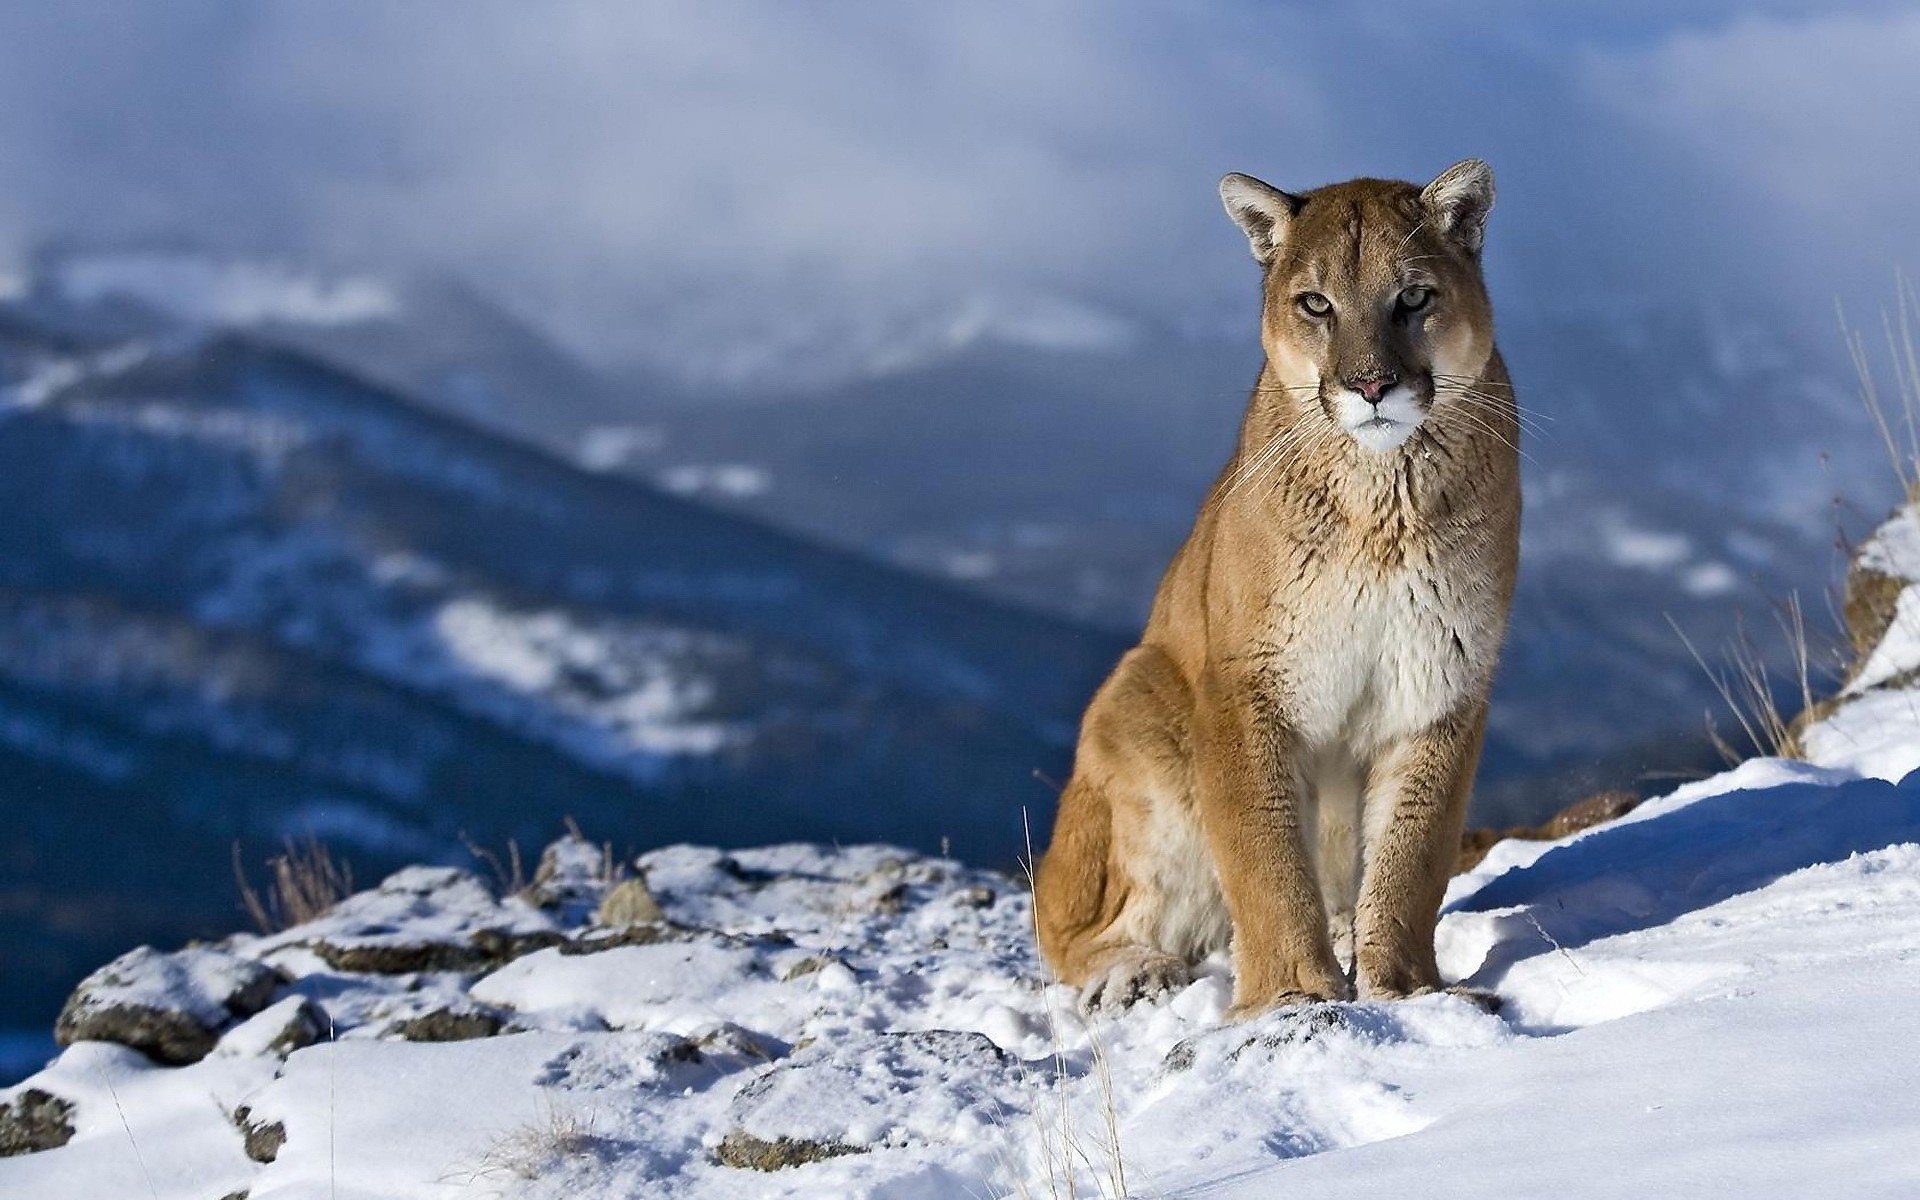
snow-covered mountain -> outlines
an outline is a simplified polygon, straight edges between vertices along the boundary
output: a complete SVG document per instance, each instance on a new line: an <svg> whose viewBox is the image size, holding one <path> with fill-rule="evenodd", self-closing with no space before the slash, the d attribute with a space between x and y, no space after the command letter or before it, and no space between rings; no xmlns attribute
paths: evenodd
<svg viewBox="0 0 1920 1200"><path fill-rule="evenodd" d="M75 970L109 946L220 930L233 914L232 843L254 865L285 836L321 836L377 872L415 858L463 857L461 835L492 848L539 844L565 815L624 833L631 846L805 836L889 840L1009 862L1021 844L1021 808L1052 799L1031 774L1064 772L1077 710L1120 647L1115 638L985 600L572 464L441 415L305 354L237 333L90 340L16 312L6 332L0 444L0 796L23 833L5 849L6 1010L48 1012Z"/></svg>
<svg viewBox="0 0 1920 1200"><path fill-rule="evenodd" d="M1907 1001L1920 979L1920 512L1906 508L1860 551L1846 608L1858 653L1844 689L1794 729L1802 760L1756 759L1556 842L1504 841L1451 884L1438 938L1443 972L1501 998L1497 1014L1461 996L1303 1005L1227 1025L1228 964L1214 960L1186 989L1119 1013L1083 1014L1035 960L1028 895L1017 879L887 847L664 848L641 855L630 878L595 845L573 837L551 846L531 888L504 896L461 871L411 867L294 929L179 951L133 950L85 980L62 1014L60 1057L0 1098L1 1192L41 1198L249 1196L253 1200L444 1197L978 1197L1570 1196L1908 1197L1920 1189L1919 1011Z"/></svg>
<svg viewBox="0 0 1920 1200"><path fill-rule="evenodd" d="M0 448L10 520L0 526L0 751L34 831L0 921L28 935L0 991L0 1012L47 1012L76 971L115 945L221 927L233 902L225 855L236 837L254 863L282 834L313 832L368 854L364 870L452 851L461 832L487 843L545 838L559 815L616 814L636 847L681 838L736 844L780 836L884 838L1002 863L1018 852L1021 806L1042 826L1052 797L1029 773L1062 774L1078 703L1125 640L1022 608L1120 630L1136 619L1230 441L1255 363L1247 341L1156 330L1068 310L968 315L849 383L702 396L649 375L610 380L489 299L447 281L174 251L50 254L0 302L0 363L9 390ZM1531 441L1526 563L1477 804L1487 824L1528 822L1586 790L1708 764L1700 716L1716 697L1667 618L1712 654L1744 606L1763 632L1770 600L1826 582L1833 517L1801 463L1838 430L1834 488L1872 478L1845 431L1865 418L1764 327L1706 313L1505 325L1522 390L1543 431ZM124 871L98 852L102 829L125 844L170 847Z"/></svg>

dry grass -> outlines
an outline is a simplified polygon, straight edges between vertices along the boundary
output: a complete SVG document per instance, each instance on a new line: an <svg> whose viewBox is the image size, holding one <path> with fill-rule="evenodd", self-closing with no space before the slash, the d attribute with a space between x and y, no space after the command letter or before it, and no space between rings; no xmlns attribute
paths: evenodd
<svg viewBox="0 0 1920 1200"><path fill-rule="evenodd" d="M460 841L473 858L487 867L494 880L497 894L501 896L516 895L525 890L530 881L525 872L523 858L516 841L509 839L504 857L477 843L462 832Z"/></svg>
<svg viewBox="0 0 1920 1200"><path fill-rule="evenodd" d="M1706 728L1713 746L1730 767L1756 755L1790 758L1802 757L1795 718L1816 704L1816 673L1824 679L1826 672L1816 672L1804 611L1796 594L1775 609L1776 632L1785 650L1788 674L1783 686L1768 658L1752 638L1744 620L1739 621L1716 669L1671 618L1669 623L1714 686L1739 730L1732 738L1723 734L1710 713ZM1790 696L1791 710L1781 708L1782 692Z"/></svg>
<svg viewBox="0 0 1920 1200"><path fill-rule="evenodd" d="M261 933L274 933L322 917L353 891L351 869L346 863L336 860L327 846L313 837L300 842L290 838L283 842L283 852L266 860L268 876L264 894L253 886L242 859L239 842L233 845L233 867L242 905Z"/></svg>
<svg viewBox="0 0 1920 1200"><path fill-rule="evenodd" d="M1850 667L1843 653L1815 667L1804 611L1796 595L1774 612L1788 675L1780 680L1773 668L1742 622L1716 669L1682 632L1681 639L1713 684L1737 725L1737 733L1723 734L1710 716L1707 731L1715 748L1731 766L1754 754L1800 758L1799 729L1807 714L1816 714L1817 693L1831 692ZM1903 274L1895 276L1895 304L1880 313L1880 337L1873 340L1851 325L1836 305L1841 334L1854 370L1860 398L1886 453L1888 464L1907 503L1920 502L1920 290ZM1875 340L1891 370L1891 387L1883 388L1875 364ZM1780 708L1783 693L1798 705L1791 713Z"/></svg>
<svg viewBox="0 0 1920 1200"><path fill-rule="evenodd" d="M442 1181L467 1187L483 1180L535 1181L558 1173L569 1161L600 1156L604 1141L596 1130L592 1115L573 1107L564 1107L547 1099L542 1115L495 1138L474 1166L449 1172Z"/></svg>
<svg viewBox="0 0 1920 1200"><path fill-rule="evenodd" d="M1843 310L1837 310L1842 335L1855 371L1861 398L1887 452L1890 466L1909 503L1920 498L1920 333L1920 295L1911 279L1902 274L1895 277L1896 301L1894 309L1881 311L1881 331L1893 381L1891 397L1882 393L1864 334L1850 327Z"/></svg>
<svg viewBox="0 0 1920 1200"><path fill-rule="evenodd" d="M1029 1140L1037 1155L1044 1193L1036 1192L1025 1163L1012 1153L1002 1154L1002 1165L1018 1200L1034 1200L1042 1193L1049 1200L1079 1200L1084 1183L1090 1183L1098 1200L1126 1200L1130 1196L1110 1060L1096 1031L1088 1029L1093 1071L1101 1106L1097 1140L1090 1147L1073 1118L1069 1063L1056 1011L1043 986L1042 997L1054 1067L1046 1092L1031 1108L1032 1125L1019 1140ZM1031 902L1034 897L1034 858L1027 818L1023 810L1027 857L1022 864ZM1038 945L1037 909L1033 934Z"/></svg>

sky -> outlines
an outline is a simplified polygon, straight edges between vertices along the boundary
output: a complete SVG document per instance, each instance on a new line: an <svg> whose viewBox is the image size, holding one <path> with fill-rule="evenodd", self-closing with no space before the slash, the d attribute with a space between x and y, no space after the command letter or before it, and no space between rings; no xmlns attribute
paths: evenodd
<svg viewBox="0 0 1920 1200"><path fill-rule="evenodd" d="M788 358L872 355L878 345L961 320L1040 342L1095 343L1143 330L1211 332L1244 326L1255 282L1242 239L1218 209L1217 177L1239 169L1296 190L1362 173L1423 180L1468 154L1491 161L1500 189L1487 252L1498 303L1570 310L1718 297L1775 302L1824 321L1836 296L1867 307L1891 297L1894 269L1917 267L1912 213L1920 172L1920 6L1879 3L1527 3L1467 0L1451 4L1091 3L741 4L715 0L634 4L81 3L0 3L0 260L22 265L43 245L188 245L338 264L459 273L599 364L659 364L697 379L776 374Z"/></svg>

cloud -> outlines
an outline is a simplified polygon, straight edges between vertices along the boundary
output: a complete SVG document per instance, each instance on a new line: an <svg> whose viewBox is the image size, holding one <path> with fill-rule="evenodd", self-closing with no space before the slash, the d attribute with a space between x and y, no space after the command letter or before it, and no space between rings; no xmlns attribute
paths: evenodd
<svg viewBox="0 0 1920 1200"><path fill-rule="evenodd" d="M1295 188L1359 173L1425 176L1470 153L1493 160L1502 186L1490 251L1503 304L1803 283L1837 254L1885 257L1900 248L1920 134L1909 129L1913 18L1872 5L1835 18L1776 3L1757 19L1734 7L1473 4L1449 8L1116 5L595 3L435 6L350 4L5 5L0 11L0 229L17 250L47 238L178 242L461 272L601 360L653 359L695 370L748 361L758 371L825 344L860 348L994 308L1108 310L1124 320L1210 328L1245 319L1252 272L1212 193L1221 172L1245 169ZM1756 237L1789 238L1815 222L1837 226L1787 279L1751 269Z"/></svg>

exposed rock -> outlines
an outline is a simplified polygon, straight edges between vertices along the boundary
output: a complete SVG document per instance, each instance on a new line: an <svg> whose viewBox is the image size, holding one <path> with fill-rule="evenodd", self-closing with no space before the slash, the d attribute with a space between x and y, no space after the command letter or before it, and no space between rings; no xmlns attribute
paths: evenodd
<svg viewBox="0 0 1920 1200"><path fill-rule="evenodd" d="M714 931L693 929L662 920L657 922L635 924L613 929L593 931L558 944L558 953L568 956L592 954L624 946L649 945L672 942L689 942L706 939L733 944L740 940Z"/></svg>
<svg viewBox="0 0 1920 1200"><path fill-rule="evenodd" d="M583 923L600 903L612 873L608 852L576 833L571 833L546 847L541 856L532 882L522 893L526 900L539 908L556 912L567 925Z"/></svg>
<svg viewBox="0 0 1920 1200"><path fill-rule="evenodd" d="M789 1048L777 1040L763 1036L736 1024L727 1021L695 1038L695 1044L708 1059L716 1061L727 1070L750 1064L771 1062L785 1055Z"/></svg>
<svg viewBox="0 0 1920 1200"><path fill-rule="evenodd" d="M867 1147L857 1147L834 1141L815 1141L782 1136L771 1140L760 1138L736 1128L725 1136L715 1151L717 1161L729 1167L769 1172L864 1152Z"/></svg>
<svg viewBox="0 0 1920 1200"><path fill-rule="evenodd" d="M1854 665L1864 663L1892 625L1897 609L1899 596L1908 584L1907 580L1874 568L1863 554L1855 558L1848 571L1843 617L1846 632L1854 654Z"/></svg>
<svg viewBox="0 0 1920 1200"><path fill-rule="evenodd" d="M1622 790L1611 790L1592 794L1564 808L1538 825L1497 829L1471 829L1463 832L1461 848L1455 867L1455 874L1466 872L1479 864L1494 845L1505 839L1536 840L1558 840L1585 829L1624 816L1640 804L1641 798L1635 793Z"/></svg>
<svg viewBox="0 0 1920 1200"><path fill-rule="evenodd" d="M875 914L886 916L896 915L904 911L909 893L908 885L901 881L868 896L861 906Z"/></svg>
<svg viewBox="0 0 1920 1200"><path fill-rule="evenodd" d="M665 919L663 911L643 880L636 878L630 878L619 883L606 893L594 917L594 922L600 926L620 927L661 922Z"/></svg>
<svg viewBox="0 0 1920 1200"><path fill-rule="evenodd" d="M1353 1023L1345 1008L1330 1004L1312 1004L1282 1012L1269 1019L1269 1027L1244 1037L1225 1054L1226 1061L1234 1061L1250 1051L1270 1051L1280 1047L1311 1042L1332 1031L1353 1029ZM1202 1041L1216 1041L1222 1031L1214 1030L1181 1040L1170 1049L1162 1060L1162 1070L1169 1072L1182 1072L1193 1068Z"/></svg>
<svg viewBox="0 0 1920 1200"><path fill-rule="evenodd" d="M945 1134L970 1102L953 1084L958 1079L977 1080L984 1074L1016 1074L1019 1065L984 1035L969 1032L935 1030L863 1034L802 1044L791 1057L742 1087L732 1099L734 1158L721 1160L765 1170L871 1148L879 1137L888 1145L929 1144Z"/></svg>
<svg viewBox="0 0 1920 1200"><path fill-rule="evenodd" d="M11 1100L0 1104L0 1157L19 1155L65 1146L76 1131L73 1124L74 1104L37 1088L28 1088L15 1095Z"/></svg>
<svg viewBox="0 0 1920 1200"><path fill-rule="evenodd" d="M505 1026L499 1015L483 1010L467 1010L439 1009L398 1023L389 1031L401 1039L414 1042L449 1042L471 1040L496 1036Z"/></svg>
<svg viewBox="0 0 1920 1200"><path fill-rule="evenodd" d="M993 889L983 885L974 885L963 889L954 894L954 902L962 907L974 909L988 909L997 901L997 895Z"/></svg>
<svg viewBox="0 0 1920 1200"><path fill-rule="evenodd" d="M781 978L782 982L790 982L819 972L831 966L838 966L844 969L849 969L844 961L832 955L808 955L795 962L782 973Z"/></svg>
<svg viewBox="0 0 1920 1200"><path fill-rule="evenodd" d="M198 947L167 954L141 946L86 977L71 995L56 1022L55 1037L61 1046L84 1040L110 1041L138 1049L160 1062L175 1065L198 1061L214 1048L221 1030L238 1018L250 1016L265 1006L283 977L261 963L212 948Z"/></svg>
<svg viewBox="0 0 1920 1200"><path fill-rule="evenodd" d="M263 1054L283 1058L297 1050L318 1042L328 1032L328 1018L324 1011L306 997L292 996L279 1001L226 1032L221 1038L216 1052L221 1055L253 1056Z"/></svg>
<svg viewBox="0 0 1920 1200"><path fill-rule="evenodd" d="M497 962L487 948L468 943L373 939L356 939L338 942L322 940L310 944L310 949L336 971L365 974L390 975L430 972L456 972L477 970Z"/></svg>
<svg viewBox="0 0 1920 1200"><path fill-rule="evenodd" d="M568 939L566 935L557 931L545 930L518 932L489 929L483 929L471 934L469 944L487 956L489 965L501 964L548 947L564 944Z"/></svg>
<svg viewBox="0 0 1920 1200"><path fill-rule="evenodd" d="M286 1131L283 1123L277 1122L253 1122L250 1108L242 1105L233 1112L233 1121L242 1133L245 1152L249 1159L264 1164L273 1162L286 1141Z"/></svg>

